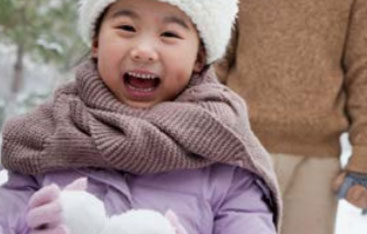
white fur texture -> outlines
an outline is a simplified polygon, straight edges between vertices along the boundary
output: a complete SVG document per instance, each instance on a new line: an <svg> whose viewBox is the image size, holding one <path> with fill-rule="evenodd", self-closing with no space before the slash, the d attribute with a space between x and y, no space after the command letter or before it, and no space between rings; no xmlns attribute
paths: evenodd
<svg viewBox="0 0 367 234"><path fill-rule="evenodd" d="M108 221L103 203L97 198L91 194L83 191L62 191L60 198L63 210L63 218L64 222L70 229L73 234L100 234Z"/></svg>
<svg viewBox="0 0 367 234"><path fill-rule="evenodd" d="M63 218L64 222L70 229L72 234L175 234L175 230L167 219L161 214L152 210L132 210L122 214L113 216L110 218L106 217L106 214L104 206L102 202L92 194L82 191L63 191L60 198L63 210Z"/></svg>
<svg viewBox="0 0 367 234"><path fill-rule="evenodd" d="M157 0L159 1L168 3L177 7L188 15L196 26L202 40L203 40L207 56L207 65L219 59L224 55L226 48L231 36L231 30L238 12L238 0ZM91 39L94 35L94 28L97 20L104 10L111 4L118 0L79 0L79 30L82 38L90 47L91 43Z"/></svg>

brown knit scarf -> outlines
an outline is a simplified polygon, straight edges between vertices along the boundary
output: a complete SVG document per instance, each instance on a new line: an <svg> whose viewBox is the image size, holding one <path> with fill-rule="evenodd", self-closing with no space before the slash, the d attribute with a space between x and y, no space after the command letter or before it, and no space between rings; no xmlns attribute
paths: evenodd
<svg viewBox="0 0 367 234"><path fill-rule="evenodd" d="M201 168L219 162L243 167L263 178L271 190L275 202L276 218L279 222L280 212L280 199L275 177L269 157L250 129L245 105L240 97L218 82L211 70L201 76L193 77L188 87L173 101L164 102L147 109L140 109L127 106L117 100L101 80L93 62L87 61L77 69L75 81L57 90L52 100L42 105L29 114L12 119L4 126L2 153L2 163L7 169L27 174L37 174L57 170L72 168L89 167L112 168L138 174L162 172L178 169L188 169Z"/></svg>

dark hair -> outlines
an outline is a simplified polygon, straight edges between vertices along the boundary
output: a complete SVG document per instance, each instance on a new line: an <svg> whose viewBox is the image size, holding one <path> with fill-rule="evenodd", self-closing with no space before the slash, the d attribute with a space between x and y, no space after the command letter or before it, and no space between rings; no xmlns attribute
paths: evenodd
<svg viewBox="0 0 367 234"><path fill-rule="evenodd" d="M108 11L110 7L110 6L106 8L103 12L97 19L95 24L94 27L93 32L94 30L94 37L97 37L100 31L103 20Z"/></svg>
<svg viewBox="0 0 367 234"><path fill-rule="evenodd" d="M108 11L110 7L109 5L97 19L94 26L93 31L93 37L98 37L102 24L104 18ZM84 59L89 57L90 59L91 55L89 50L89 52L83 56ZM97 60L96 58L92 58L92 61L96 64L97 64ZM92 38L92 42L93 44L93 40L96 38Z"/></svg>

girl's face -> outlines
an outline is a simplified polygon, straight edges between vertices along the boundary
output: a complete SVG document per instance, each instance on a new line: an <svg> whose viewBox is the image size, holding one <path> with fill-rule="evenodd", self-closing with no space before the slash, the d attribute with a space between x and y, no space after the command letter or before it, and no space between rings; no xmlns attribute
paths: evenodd
<svg viewBox="0 0 367 234"><path fill-rule="evenodd" d="M199 52L200 44L199 37L195 27L188 16L176 7L169 4L150 0L121 0L111 5L103 19L99 33L93 41L92 55L97 59L98 70L104 82L120 101L131 106L144 108L152 106L160 102L174 99L188 84L193 72L199 72L205 64L205 56L202 48Z"/></svg>

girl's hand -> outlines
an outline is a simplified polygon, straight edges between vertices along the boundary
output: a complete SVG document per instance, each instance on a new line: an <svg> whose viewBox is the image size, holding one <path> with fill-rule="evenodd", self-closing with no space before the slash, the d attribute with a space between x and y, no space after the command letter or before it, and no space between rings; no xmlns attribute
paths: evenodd
<svg viewBox="0 0 367 234"><path fill-rule="evenodd" d="M59 199L60 197L61 189L57 185L53 184L41 189L35 193L33 195L30 199L28 206L29 206L29 210L27 216L27 223L31 230L31 234L71 234L67 227L62 224L62 211L61 204ZM65 190L85 190L87 185L87 181L85 177L77 180L65 187Z"/></svg>
<svg viewBox="0 0 367 234"><path fill-rule="evenodd" d="M184 227L183 227L179 221L179 220L177 216L173 211L169 210L168 210L165 215L165 216L170 222L175 229L176 230L176 234L187 234L187 232Z"/></svg>

